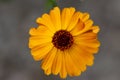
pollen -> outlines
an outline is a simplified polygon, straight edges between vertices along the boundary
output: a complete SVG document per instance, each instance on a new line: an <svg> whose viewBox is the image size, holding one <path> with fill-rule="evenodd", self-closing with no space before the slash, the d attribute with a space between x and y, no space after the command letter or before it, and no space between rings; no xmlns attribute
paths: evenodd
<svg viewBox="0 0 120 80"><path fill-rule="evenodd" d="M52 42L56 48L57 48L63 51L71 47L73 43L73 37L68 31L64 30L60 30L56 32L53 37Z"/></svg>

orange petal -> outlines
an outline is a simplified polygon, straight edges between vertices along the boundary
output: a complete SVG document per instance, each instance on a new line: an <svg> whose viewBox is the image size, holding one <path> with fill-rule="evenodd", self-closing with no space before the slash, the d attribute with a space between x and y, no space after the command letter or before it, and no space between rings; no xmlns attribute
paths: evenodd
<svg viewBox="0 0 120 80"><path fill-rule="evenodd" d="M79 35L80 31L82 31L84 28L85 27L83 22L79 19L78 23L77 24L70 32L72 35L73 36Z"/></svg>
<svg viewBox="0 0 120 80"><path fill-rule="evenodd" d="M54 46L53 48L46 56L43 60L42 63L42 69L47 70L48 68L52 68L53 61L57 52L57 50Z"/></svg>
<svg viewBox="0 0 120 80"><path fill-rule="evenodd" d="M45 74L50 75L51 73L53 61L57 52L57 50L54 46L53 48L46 56L43 60L42 63L42 69L44 70Z"/></svg>
<svg viewBox="0 0 120 80"><path fill-rule="evenodd" d="M54 59L52 67L52 72L54 75L58 75L56 74L60 73L62 62L62 54L60 50L58 50Z"/></svg>
<svg viewBox="0 0 120 80"><path fill-rule="evenodd" d="M86 51L88 49L86 47L86 50L84 50L83 50L81 46L77 44L78 45L74 45L74 48L77 50L75 51L80 53L78 54L82 57L81 58L84 62L86 64L90 66L94 65L93 64L93 60L94 60L93 54L90 54Z"/></svg>
<svg viewBox="0 0 120 80"><path fill-rule="evenodd" d="M100 30L99 26L93 26L92 29L94 33L98 33Z"/></svg>
<svg viewBox="0 0 120 80"><path fill-rule="evenodd" d="M31 53L33 57L36 61L38 61L44 58L53 47L53 45L54 44L50 43L46 45L43 45L42 43L42 45L35 47L31 49Z"/></svg>
<svg viewBox="0 0 120 80"><path fill-rule="evenodd" d="M62 53L62 64L60 74L61 79L62 78L66 78L67 77L67 73L65 63L66 65L65 60L65 55L66 54Z"/></svg>
<svg viewBox="0 0 120 80"><path fill-rule="evenodd" d="M51 37L53 36L53 32L52 34L47 27L43 26L39 26L38 28L31 28L29 32L30 35L33 36L38 36ZM44 33L44 34L43 35L43 33Z"/></svg>
<svg viewBox="0 0 120 80"><path fill-rule="evenodd" d="M39 36L40 37L30 37L29 40L29 48L33 48L37 46L41 46L39 45L46 43L50 43L52 40L53 39L49 37L47 38L43 38Z"/></svg>
<svg viewBox="0 0 120 80"><path fill-rule="evenodd" d="M38 24L46 26L53 34L56 30L53 24L55 23L52 23L52 20L50 16L51 15L45 14L41 16L43 17L42 18L38 18L36 21Z"/></svg>
<svg viewBox="0 0 120 80"><path fill-rule="evenodd" d="M70 53L71 57L76 65L77 67L78 68L79 68L81 74L81 71L85 71L86 69L86 63L84 63L84 61L82 57L81 57L79 53L75 48L78 48L73 45L69 50L69 55Z"/></svg>
<svg viewBox="0 0 120 80"><path fill-rule="evenodd" d="M96 48L100 46L100 42L96 39L80 39L79 37L77 38L78 37L74 38L74 42L77 44L81 45L82 47L82 45L85 46L93 48Z"/></svg>
<svg viewBox="0 0 120 80"><path fill-rule="evenodd" d="M71 8L73 7L69 8L64 8L61 15L61 23L62 25L61 26L64 31L68 26L70 23L70 21L75 11L75 8Z"/></svg>
<svg viewBox="0 0 120 80"><path fill-rule="evenodd" d="M75 35L76 36L88 31L92 30L93 21L90 19L85 22L84 23L84 28Z"/></svg>
<svg viewBox="0 0 120 80"><path fill-rule="evenodd" d="M67 31L71 31L77 24L80 18L81 15L82 17L82 13L79 12L75 12L77 13L73 13L75 14L73 15L69 25L68 24Z"/></svg>
<svg viewBox="0 0 120 80"><path fill-rule="evenodd" d="M81 19L83 22L84 22L90 18L90 15L87 13L83 13L83 15Z"/></svg>
<svg viewBox="0 0 120 80"><path fill-rule="evenodd" d="M80 75L80 71L75 64L72 59L70 54L68 53L68 51L66 51L66 53L65 53L65 63L66 63L66 70L67 70L67 72L70 76L77 76ZM70 66L72 66L70 67ZM72 67L72 68L71 68Z"/></svg>
<svg viewBox="0 0 120 80"><path fill-rule="evenodd" d="M61 29L61 20L60 9L57 7L54 8L54 9L50 11L50 15L52 22L53 24L54 22L54 27L55 27L57 31Z"/></svg>

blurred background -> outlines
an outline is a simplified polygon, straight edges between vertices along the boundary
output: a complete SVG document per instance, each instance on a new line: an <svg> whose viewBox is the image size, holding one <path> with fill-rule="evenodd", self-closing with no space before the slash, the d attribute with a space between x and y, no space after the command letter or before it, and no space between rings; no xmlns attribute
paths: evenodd
<svg viewBox="0 0 120 80"><path fill-rule="evenodd" d="M62 80L57 76L52 76L54 75L46 76L44 73L40 68L40 62L35 62L30 54L30 51L28 47L28 40L29 36L28 32L31 27L35 27L37 26L35 22L36 18L40 16L45 12L45 8L46 0L0 0L0 80ZM82 73L82 75L77 77L68 77L67 80L120 80L120 29L120 0L57 0L58 5L62 8L67 7L72 7L70 6L76 7L76 9L84 12L88 12L91 14L91 18L94 20L95 24L100 26L101 30L99 34L99 40L101 41L101 45L99 53L95 56L95 62L93 66L92 67L88 67L86 72Z"/></svg>

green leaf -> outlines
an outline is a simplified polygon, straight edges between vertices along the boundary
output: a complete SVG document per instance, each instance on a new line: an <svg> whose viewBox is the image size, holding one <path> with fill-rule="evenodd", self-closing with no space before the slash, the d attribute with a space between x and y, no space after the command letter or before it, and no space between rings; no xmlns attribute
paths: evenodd
<svg viewBox="0 0 120 80"><path fill-rule="evenodd" d="M56 0L47 0L45 7L45 11L48 11L54 7L58 6L57 5L57 4Z"/></svg>

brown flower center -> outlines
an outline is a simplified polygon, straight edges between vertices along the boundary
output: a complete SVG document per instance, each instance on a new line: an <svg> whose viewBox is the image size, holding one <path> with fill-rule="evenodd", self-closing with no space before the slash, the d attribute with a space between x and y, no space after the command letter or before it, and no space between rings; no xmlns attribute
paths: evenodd
<svg viewBox="0 0 120 80"><path fill-rule="evenodd" d="M57 48L63 51L64 50L70 48L73 43L73 37L68 31L64 30L59 30L61 31L57 31L54 35L52 41L52 42L56 48Z"/></svg>

